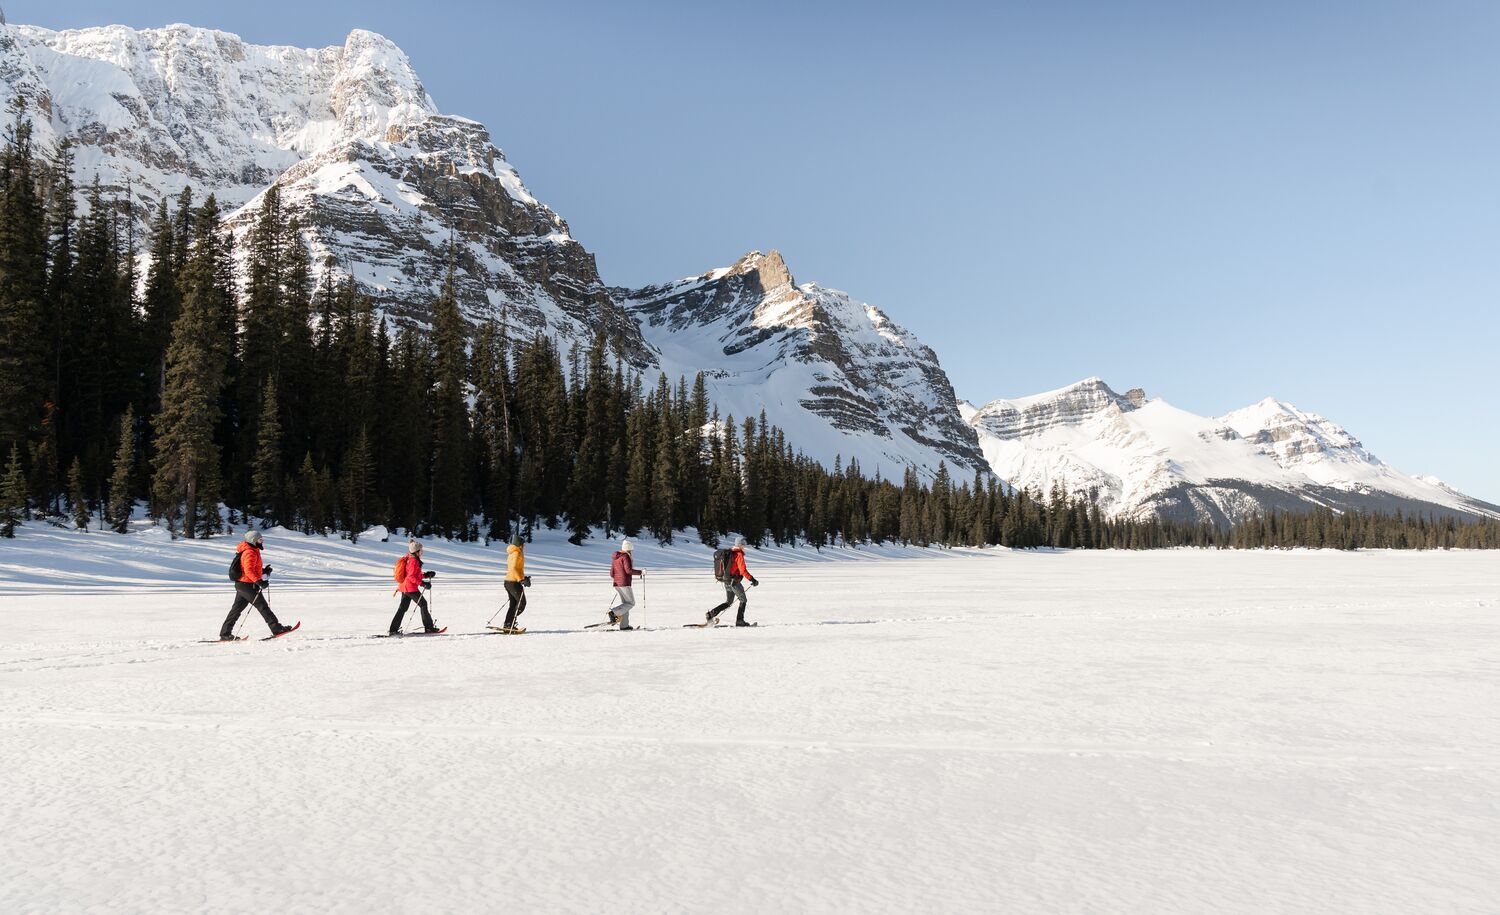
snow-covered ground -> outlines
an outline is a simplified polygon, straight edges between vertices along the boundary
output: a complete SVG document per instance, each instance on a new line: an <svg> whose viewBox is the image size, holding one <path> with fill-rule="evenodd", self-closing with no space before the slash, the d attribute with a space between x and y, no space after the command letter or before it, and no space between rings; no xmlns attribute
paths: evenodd
<svg viewBox="0 0 1500 915"><path fill-rule="evenodd" d="M608 546L537 545L526 636L484 634L499 597L500 550L429 542L427 564L438 571L436 615L454 634L434 639L376 640L392 613L388 572L398 544L268 536L275 608L304 628L282 641L208 645L230 600L223 574L232 540L171 544L146 536L78 535L29 525L17 541L0 541L0 772L0 911L657 911L1494 912L1500 889L1494 861L1500 829L1500 563L1481 553L980 553L851 559L847 553L751 555L754 630L683 629L718 599L703 547L642 548L647 632L578 632L604 611Z"/></svg>

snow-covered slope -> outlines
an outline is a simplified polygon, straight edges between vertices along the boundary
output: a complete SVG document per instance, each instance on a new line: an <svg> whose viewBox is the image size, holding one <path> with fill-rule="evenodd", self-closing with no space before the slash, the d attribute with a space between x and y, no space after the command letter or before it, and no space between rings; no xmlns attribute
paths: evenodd
<svg viewBox="0 0 1500 915"><path fill-rule="evenodd" d="M965 477L984 465L975 435L958 414L951 385L934 352L875 307L851 299L847 294L811 283L797 285L779 253L751 252L731 266L665 285L615 292L641 324L643 333L669 375L705 373L711 397L722 412L744 419L765 410L771 422L783 428L794 446L830 465L836 456L858 459L865 472L898 478L909 464L930 476L943 461L954 474Z"/></svg>
<svg viewBox="0 0 1500 915"><path fill-rule="evenodd" d="M1432 479L1405 475L1376 458L1345 430L1323 418L1272 399L1218 418L1202 417L1147 397L1139 388L1120 395L1096 377L1059 390L1022 398L992 401L979 409L965 402L959 406L966 422L977 431L986 460L997 475L1017 486L1048 491L1058 482L1070 493L1094 493L1108 514L1139 517L1152 515L1220 521L1239 519L1266 509L1301 510L1317 507L1500 516L1500 508L1464 495Z"/></svg>
<svg viewBox="0 0 1500 915"><path fill-rule="evenodd" d="M28 26L0 25L0 92L25 99L43 144L64 136L75 140L80 184L97 174L108 190L133 190L145 213L160 199L191 183L199 199L211 192L233 213L229 222L241 231L250 224L263 191L277 183L289 209L303 219L316 267L354 275L390 312L419 321L445 267L443 248L452 233L459 242L460 297L470 318L502 314L521 333L540 331L562 339L586 341L600 319L608 323L611 336L638 345L638 329L611 300L597 274L594 258L571 238L566 223L529 193L481 123L440 113L404 53L387 38L355 29L342 46L317 49L251 45L228 33L182 25L143 30L114 26L57 32ZM638 362L644 349L634 344L626 349Z"/></svg>

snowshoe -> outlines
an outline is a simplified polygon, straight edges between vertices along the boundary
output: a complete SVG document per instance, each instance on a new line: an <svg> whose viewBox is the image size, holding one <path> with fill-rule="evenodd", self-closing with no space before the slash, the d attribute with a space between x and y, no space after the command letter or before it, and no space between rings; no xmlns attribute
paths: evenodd
<svg viewBox="0 0 1500 915"><path fill-rule="evenodd" d="M301 624L299 620L295 625L291 626L282 625L268 637L262 639L262 642L279 638L300 628Z"/></svg>

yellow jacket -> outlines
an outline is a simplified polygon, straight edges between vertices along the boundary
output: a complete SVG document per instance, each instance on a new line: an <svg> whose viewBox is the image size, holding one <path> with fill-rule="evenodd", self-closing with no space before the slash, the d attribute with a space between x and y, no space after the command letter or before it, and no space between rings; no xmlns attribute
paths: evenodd
<svg viewBox="0 0 1500 915"><path fill-rule="evenodd" d="M521 547L512 544L507 547L508 556L506 581L520 581L525 577L524 566L524 555Z"/></svg>

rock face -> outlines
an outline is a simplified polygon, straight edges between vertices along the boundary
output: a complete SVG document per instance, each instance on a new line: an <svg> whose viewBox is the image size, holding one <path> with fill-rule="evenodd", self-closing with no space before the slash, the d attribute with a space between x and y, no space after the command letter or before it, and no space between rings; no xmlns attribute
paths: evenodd
<svg viewBox="0 0 1500 915"><path fill-rule="evenodd" d="M826 463L857 458L865 472L899 477L909 463L929 475L944 461L954 475L965 478L984 465L977 438L956 411L953 389L934 352L875 307L852 300L847 294L809 283L798 285L778 252L748 254L733 265L670 284L614 292L640 324L664 371L689 376L703 370L715 403L738 418L756 415L762 408L797 447Z"/></svg>
<svg viewBox="0 0 1500 915"><path fill-rule="evenodd" d="M1140 518L1154 515L1229 523L1269 509L1303 511L1318 507L1500 517L1500 508L1464 495L1432 479L1405 475L1379 460L1339 425L1271 398L1220 418L1196 416L1135 389L1120 396L1099 378L1092 378L1059 390L1024 398L994 401L978 408L966 403L959 408L978 435L987 461L997 475L1017 486L1049 492L1056 483L1072 494L1094 494L1107 514Z"/></svg>
<svg viewBox="0 0 1500 915"><path fill-rule="evenodd" d="M386 38L363 30L352 31L342 46L312 50L248 44L225 32L182 26L137 31L121 26L58 32L26 26L0 25L0 82L28 103L42 142L65 136L75 140L80 179L97 174L108 190L131 189L144 210L191 183L198 198L215 193L238 232L250 226L265 189L279 184L286 207L302 220L317 270L351 275L397 319L425 323L427 304L447 267L446 243L454 239L461 302L470 320L502 315L517 334L546 333L566 344L588 341L601 320L639 368L649 366L635 323L612 301L598 275L593 256L570 237L566 223L529 193L481 124L439 112L404 53Z"/></svg>

